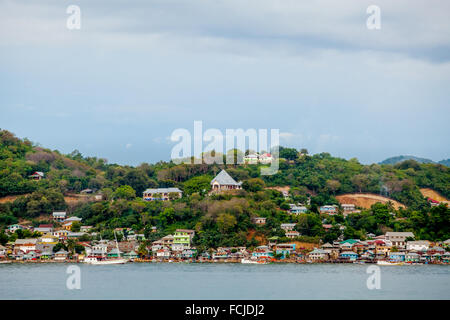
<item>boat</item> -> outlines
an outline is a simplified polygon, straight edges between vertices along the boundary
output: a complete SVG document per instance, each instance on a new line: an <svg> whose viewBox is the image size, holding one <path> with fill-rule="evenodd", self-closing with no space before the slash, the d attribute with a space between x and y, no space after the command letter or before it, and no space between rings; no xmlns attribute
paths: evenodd
<svg viewBox="0 0 450 320"><path fill-rule="evenodd" d="M129 260L124 258L121 258L117 240L115 232L114 233L116 246L118 254L118 258L107 258L103 256L101 257L93 256L89 256L85 258L84 258L83 262L88 264L97 265L106 265L119 264L123 264L129 262Z"/></svg>
<svg viewBox="0 0 450 320"><path fill-rule="evenodd" d="M242 258L241 261L242 264L258 264L258 261L249 259Z"/></svg>
<svg viewBox="0 0 450 320"><path fill-rule="evenodd" d="M379 260L378 262L377 260L377 265L386 265L384 266L391 265L389 266L394 265L404 265L404 263L402 262L392 262L383 260Z"/></svg>
<svg viewBox="0 0 450 320"><path fill-rule="evenodd" d="M0 264L7 264L11 263L11 261L3 260L5 261L0 261Z"/></svg>
<svg viewBox="0 0 450 320"><path fill-rule="evenodd" d="M100 258L93 256L89 256L85 258L83 262L88 264L97 265L104 265L119 264L123 264L128 262L128 260L123 258Z"/></svg>
<svg viewBox="0 0 450 320"><path fill-rule="evenodd" d="M242 264L268 264L269 262L263 259L254 260L252 259L248 259L242 258L241 261Z"/></svg>

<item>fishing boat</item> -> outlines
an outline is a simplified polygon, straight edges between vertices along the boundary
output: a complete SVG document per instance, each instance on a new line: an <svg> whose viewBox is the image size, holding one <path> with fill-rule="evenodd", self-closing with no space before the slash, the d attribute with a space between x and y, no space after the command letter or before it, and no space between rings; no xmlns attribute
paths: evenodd
<svg viewBox="0 0 450 320"><path fill-rule="evenodd" d="M11 261L3 260L4 261L0 261L0 264L7 264L11 263Z"/></svg>

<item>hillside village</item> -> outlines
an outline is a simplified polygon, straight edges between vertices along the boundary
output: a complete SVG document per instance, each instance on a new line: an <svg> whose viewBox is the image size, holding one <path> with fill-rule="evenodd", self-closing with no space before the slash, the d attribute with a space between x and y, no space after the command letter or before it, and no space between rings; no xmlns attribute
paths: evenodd
<svg viewBox="0 0 450 320"><path fill-rule="evenodd" d="M249 248L243 246L210 248L200 253L193 244L195 230L183 229L176 229L174 233L149 243L144 234L137 234L130 228L114 228L115 239L118 234L122 241L118 242L98 239L99 233L94 231L93 226L84 225L81 218L74 216L67 216L67 212L52 212L53 223L45 224L32 228L19 224L8 225L7 234L27 233L39 236L33 238L17 239L0 248L0 261L45 262L67 262L71 261L82 262L86 257L107 258L111 259L124 257L131 262L157 261L162 262L187 261L194 262L233 262L252 261L259 263L275 262L314 263L371 263L446 264L450 263L450 238L442 242L432 242L425 240L414 240L415 236L412 232L387 232L382 235L366 234L366 240L354 239L345 239L342 232L336 241L324 243L309 249L299 247L297 243L283 242L276 236L269 238L267 244ZM177 188L157 188L144 190L143 201L169 201L182 198L182 191ZM237 182L223 169L211 182L211 194L241 189L242 182ZM361 212L352 204L320 206L319 213L326 215L347 215ZM296 240L302 235L295 229L297 223L283 223L279 226L284 232L285 239ZM290 203L288 211L292 216L308 212L307 205ZM266 217L253 217L252 222L256 225L266 225ZM325 230L332 229L333 225L323 223ZM340 231L345 231L345 226L337 224ZM157 227L152 227L152 233L157 231ZM289 194L283 194L284 198L289 199Z"/></svg>
<svg viewBox="0 0 450 320"><path fill-rule="evenodd" d="M67 156L38 146L25 139L19 139L7 131L0 131L0 251L0 261L5 262L63 262L122 258L128 261L173 261L266 263L271 262L320 263L449 263L450 218L448 205L450 173L447 167L439 164L421 164L410 160L394 165L362 165L356 159L344 160L327 154L309 155L307 151L280 147L279 158L275 159L271 153L245 152L243 164L221 164L179 165L163 162L132 167L109 164L103 159L83 157L77 150ZM276 160L281 164L278 173L272 176L261 176L258 170Z"/></svg>

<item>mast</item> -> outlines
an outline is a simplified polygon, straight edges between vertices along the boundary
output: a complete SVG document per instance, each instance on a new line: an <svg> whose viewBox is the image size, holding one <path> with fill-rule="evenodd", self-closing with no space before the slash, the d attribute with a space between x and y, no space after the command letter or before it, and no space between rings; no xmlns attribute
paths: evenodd
<svg viewBox="0 0 450 320"><path fill-rule="evenodd" d="M116 246L118 253L118 258L120 258L120 250L119 250L116 234L114 229L113 233L114 231L115 243L116 241Z"/></svg>

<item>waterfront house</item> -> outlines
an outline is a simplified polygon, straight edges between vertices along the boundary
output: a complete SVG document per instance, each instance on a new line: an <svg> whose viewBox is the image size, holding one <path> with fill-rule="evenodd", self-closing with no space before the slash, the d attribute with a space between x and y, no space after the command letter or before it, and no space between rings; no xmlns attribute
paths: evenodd
<svg viewBox="0 0 450 320"><path fill-rule="evenodd" d="M67 238L69 231L64 229L60 229L58 230L54 230L53 232L53 236L55 236L59 238L57 239L63 240L67 239Z"/></svg>
<svg viewBox="0 0 450 320"><path fill-rule="evenodd" d="M49 260L53 258L54 256L54 254L52 250L46 250L38 254L38 258L42 260Z"/></svg>
<svg viewBox="0 0 450 320"><path fill-rule="evenodd" d="M36 244L38 239L34 238L30 238L28 239L16 239L14 243L14 253L16 253L20 251L26 253L30 251L35 251L36 249Z"/></svg>
<svg viewBox="0 0 450 320"><path fill-rule="evenodd" d="M428 255L434 255L435 253L444 254L445 250L441 247L435 246L433 247L431 247L426 251Z"/></svg>
<svg viewBox="0 0 450 320"><path fill-rule="evenodd" d="M419 241L407 241L406 244L406 250L409 251L424 251L428 250L429 246L430 246L430 242L425 240L421 240Z"/></svg>
<svg viewBox="0 0 450 320"><path fill-rule="evenodd" d="M163 241L158 240L153 242L152 243L151 250L154 255L156 255L157 251L163 248L164 246L162 242Z"/></svg>
<svg viewBox="0 0 450 320"><path fill-rule="evenodd" d="M373 260L375 257L375 255L373 251L372 250L369 250L365 251L365 252L361 254L361 259L366 260Z"/></svg>
<svg viewBox="0 0 450 320"><path fill-rule="evenodd" d="M374 241L375 247L375 254L379 257L383 257L387 255L390 251L391 247L387 245L385 241L381 240L376 240Z"/></svg>
<svg viewBox="0 0 450 320"><path fill-rule="evenodd" d="M50 234L46 234L48 235L41 236L38 241L37 243L40 244L38 243L48 244L52 244L56 245L58 242L58 237L55 236Z"/></svg>
<svg viewBox="0 0 450 320"><path fill-rule="evenodd" d="M36 260L37 258L37 252L35 251L29 251L25 253L24 253L22 257L22 260Z"/></svg>
<svg viewBox="0 0 450 320"><path fill-rule="evenodd" d="M164 201L171 200L171 198L181 198L182 196L182 192L180 189L171 187L172 188L162 188L146 189L143 193L143 200L148 201L157 201L155 200Z"/></svg>
<svg viewBox="0 0 450 320"><path fill-rule="evenodd" d="M327 260L329 256L327 252L326 251L321 249L315 248L315 249L307 254L307 258L311 261L320 261Z"/></svg>
<svg viewBox="0 0 450 320"><path fill-rule="evenodd" d="M409 238L414 238L414 234L411 232L386 232L385 237L385 239L390 241L392 244L392 246L394 246L398 248L405 248L406 244L406 239Z"/></svg>
<svg viewBox="0 0 450 320"><path fill-rule="evenodd" d="M192 248L188 249L184 249L181 254L181 257L185 259L189 259L194 258L196 253L196 249L195 248Z"/></svg>
<svg viewBox="0 0 450 320"><path fill-rule="evenodd" d="M287 231L285 234L285 236L291 239L295 238L300 236L300 233L297 231L293 230L291 231Z"/></svg>
<svg viewBox="0 0 450 320"><path fill-rule="evenodd" d="M252 217L252 222L258 225L264 225L266 222L266 218L264 217L254 217L253 219Z"/></svg>
<svg viewBox="0 0 450 320"><path fill-rule="evenodd" d="M357 260L358 256L358 254L352 251L342 251L339 257L340 259L353 261Z"/></svg>
<svg viewBox="0 0 450 320"><path fill-rule="evenodd" d="M157 258L166 259L170 258L171 254L169 249L165 247L162 247L164 248L158 250L156 254Z"/></svg>
<svg viewBox="0 0 450 320"><path fill-rule="evenodd" d="M442 258L442 254L438 253L436 253L431 256L431 260L437 262L441 260Z"/></svg>
<svg viewBox="0 0 450 320"><path fill-rule="evenodd" d="M112 257L117 258L115 257L120 257L123 252L122 253L119 249L115 248L113 248L107 253L107 257Z"/></svg>
<svg viewBox="0 0 450 320"><path fill-rule="evenodd" d="M296 223L285 223L281 224L281 229L283 229L285 231L290 231L294 230L294 229L296 225Z"/></svg>
<svg viewBox="0 0 450 320"><path fill-rule="evenodd" d="M442 256L442 262L449 263L450 263L450 252L445 252Z"/></svg>
<svg viewBox="0 0 450 320"><path fill-rule="evenodd" d="M101 257L106 256L108 249L106 244L101 242L93 245L92 244L91 250L91 254L94 256Z"/></svg>
<svg viewBox="0 0 450 320"><path fill-rule="evenodd" d="M389 256L389 260L397 262L404 262L405 260L405 253L403 252L394 252L390 251L388 255Z"/></svg>
<svg viewBox="0 0 450 320"><path fill-rule="evenodd" d="M61 250L55 253L54 256L54 260L58 261L62 261L66 260L68 256L68 252L62 249Z"/></svg>
<svg viewBox="0 0 450 320"><path fill-rule="evenodd" d="M242 189L242 182L237 182L224 170L222 170L211 182L212 192L218 192L231 190Z"/></svg>
<svg viewBox="0 0 450 320"><path fill-rule="evenodd" d="M294 250L295 252L296 244L294 243L284 243L280 244L277 244L275 247L275 252L277 255L281 255L282 260L288 256L292 256L293 252Z"/></svg>
<svg viewBox="0 0 450 320"><path fill-rule="evenodd" d="M140 256L133 250L132 251L125 253L123 256L131 260L132 262L135 258L136 259Z"/></svg>
<svg viewBox="0 0 450 320"><path fill-rule="evenodd" d="M160 239L161 242L164 246L171 247L172 244L174 239L173 235L167 235Z"/></svg>
<svg viewBox="0 0 450 320"><path fill-rule="evenodd" d="M273 253L269 248L268 246L259 246L255 248L256 249L252 252L252 256L256 258L266 258L273 257Z"/></svg>
<svg viewBox="0 0 450 320"><path fill-rule="evenodd" d="M40 224L38 227L34 228L34 232L39 232L43 234L47 234L47 233L51 234L52 233L54 229L52 224Z"/></svg>
<svg viewBox="0 0 450 320"><path fill-rule="evenodd" d="M229 258L229 256L227 252L225 251L217 251L213 253L212 258L215 260L225 260Z"/></svg>
<svg viewBox="0 0 450 320"><path fill-rule="evenodd" d="M405 254L405 261L408 262L412 263L416 263L420 261L420 255L417 253L413 252L410 252Z"/></svg>
<svg viewBox="0 0 450 320"><path fill-rule="evenodd" d="M7 248L0 244L0 259L2 259L6 257L7 249Z"/></svg>
<svg viewBox="0 0 450 320"><path fill-rule="evenodd" d="M38 181L44 178L44 176L45 176L43 172L38 171L34 172L32 175L28 176L34 180Z"/></svg>
<svg viewBox="0 0 450 320"><path fill-rule="evenodd" d="M66 218L66 212L62 212L62 211L60 212L53 212L52 214L53 220L59 222L63 222Z"/></svg>
<svg viewBox="0 0 450 320"><path fill-rule="evenodd" d="M338 207L335 205L324 205L319 208L319 212L322 214L326 214L333 215L337 213Z"/></svg>
<svg viewBox="0 0 450 320"><path fill-rule="evenodd" d="M195 234L195 230L181 229L176 229L176 230L173 236L172 249L172 250L177 251L182 251L182 250L190 248L190 244L192 239Z"/></svg>

